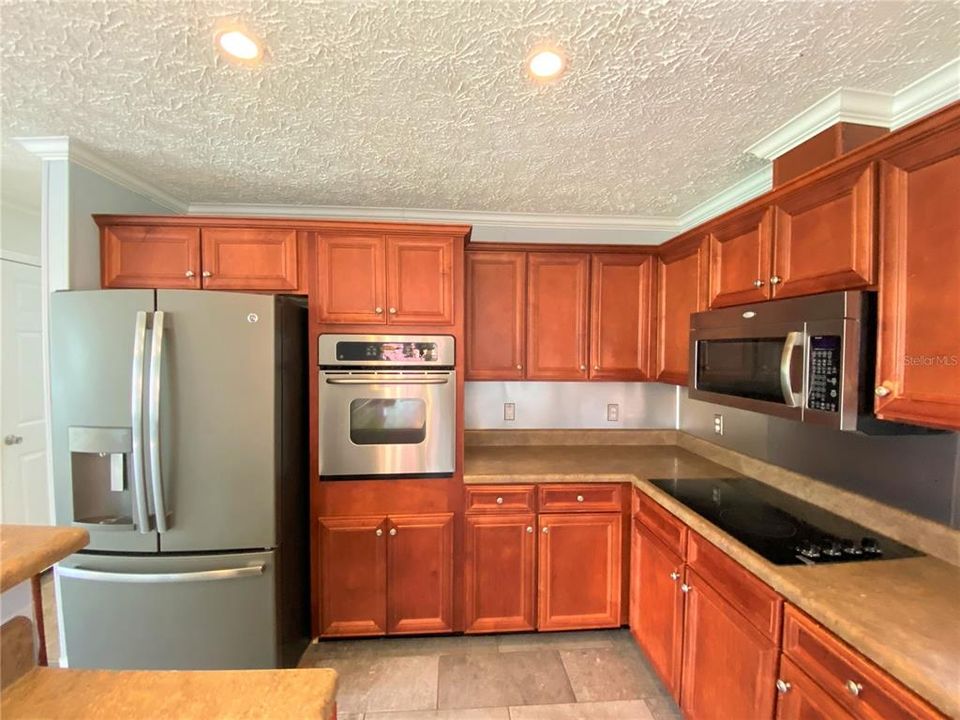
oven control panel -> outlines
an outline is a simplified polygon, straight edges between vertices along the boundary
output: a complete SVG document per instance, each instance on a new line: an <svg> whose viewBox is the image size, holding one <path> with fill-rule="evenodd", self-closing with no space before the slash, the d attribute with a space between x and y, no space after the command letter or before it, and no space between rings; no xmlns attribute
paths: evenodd
<svg viewBox="0 0 960 720"><path fill-rule="evenodd" d="M810 337L809 367L807 405L809 409L831 412L840 412L840 373L842 356L842 338L837 335L815 335Z"/></svg>
<svg viewBox="0 0 960 720"><path fill-rule="evenodd" d="M318 364L322 367L353 368L389 367L398 368L432 368L453 367L455 363L455 342L453 336L439 335L347 335L321 334L318 339Z"/></svg>

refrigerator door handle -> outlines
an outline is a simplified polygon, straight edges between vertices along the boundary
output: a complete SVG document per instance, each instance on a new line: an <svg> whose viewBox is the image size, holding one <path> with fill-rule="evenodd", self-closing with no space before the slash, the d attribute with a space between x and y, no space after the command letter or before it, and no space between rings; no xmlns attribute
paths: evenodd
<svg viewBox="0 0 960 720"><path fill-rule="evenodd" d="M81 567L69 567L61 565L57 565L57 574L63 577L92 581L141 584L152 583L188 583L229 580L262 575L266 566L262 564L244 567L186 572L158 573L130 573L93 570Z"/></svg>
<svg viewBox="0 0 960 720"><path fill-rule="evenodd" d="M131 403L133 486L133 494L137 530L143 535L151 532L144 475L143 425L144 363L147 313L144 311L137 311L134 336L131 388Z"/></svg>
<svg viewBox="0 0 960 720"><path fill-rule="evenodd" d="M159 533L165 533L168 529L161 471L160 452L160 389L162 365L164 324L165 312L157 311L154 316L151 351L148 408L148 440L151 480L156 520L156 528Z"/></svg>

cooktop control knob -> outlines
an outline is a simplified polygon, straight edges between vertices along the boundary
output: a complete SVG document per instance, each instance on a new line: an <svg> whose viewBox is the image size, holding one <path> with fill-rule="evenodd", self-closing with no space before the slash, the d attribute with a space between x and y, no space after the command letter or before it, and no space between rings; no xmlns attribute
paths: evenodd
<svg viewBox="0 0 960 720"><path fill-rule="evenodd" d="M821 548L815 543L808 540L804 540L798 545L797 549L800 555L809 558L816 558L820 556L821 552Z"/></svg>
<svg viewBox="0 0 960 720"><path fill-rule="evenodd" d="M879 541L875 538L871 537L865 537L861 539L861 548L865 554L878 555L882 554L882 551L879 545Z"/></svg>
<svg viewBox="0 0 960 720"><path fill-rule="evenodd" d="M851 555L863 555L863 550L855 541L849 540L845 540L843 543L843 553Z"/></svg>
<svg viewBox="0 0 960 720"><path fill-rule="evenodd" d="M832 557L837 557L842 555L842 547L840 542L835 540L829 540L823 546L823 554Z"/></svg>

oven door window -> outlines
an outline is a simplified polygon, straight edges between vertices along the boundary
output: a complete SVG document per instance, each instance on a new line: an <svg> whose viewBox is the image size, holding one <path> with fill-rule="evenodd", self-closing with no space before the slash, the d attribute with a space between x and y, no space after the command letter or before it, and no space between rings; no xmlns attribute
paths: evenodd
<svg viewBox="0 0 960 720"><path fill-rule="evenodd" d="M701 390L727 395L786 404L780 378L780 367L785 337L706 340L698 341L696 377L696 387Z"/></svg>
<svg viewBox="0 0 960 720"><path fill-rule="evenodd" d="M355 445L390 445L423 443L426 437L426 402L421 398L381 399L356 399L350 402L350 438Z"/></svg>

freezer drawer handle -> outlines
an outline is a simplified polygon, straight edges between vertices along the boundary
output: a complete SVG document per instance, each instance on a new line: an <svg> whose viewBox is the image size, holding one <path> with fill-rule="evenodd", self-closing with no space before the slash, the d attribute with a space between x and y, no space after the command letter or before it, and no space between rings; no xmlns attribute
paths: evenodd
<svg viewBox="0 0 960 720"><path fill-rule="evenodd" d="M144 477L143 436L144 352L147 320L145 311L138 311L136 317L132 363L131 398L133 493L136 514L135 521L138 531L142 534L151 533L146 496L146 487Z"/></svg>
<svg viewBox="0 0 960 720"><path fill-rule="evenodd" d="M92 570L80 567L72 567L58 566L57 571L62 577L105 582L130 583L142 584L147 583L184 583L228 580L263 575L265 565L261 564L256 566L178 573L120 573Z"/></svg>
<svg viewBox="0 0 960 720"><path fill-rule="evenodd" d="M148 441L151 479L156 515L156 526L159 533L167 532L167 516L164 498L161 472L160 451L160 390L164 324L165 312L157 311L154 316L151 351L148 414Z"/></svg>

